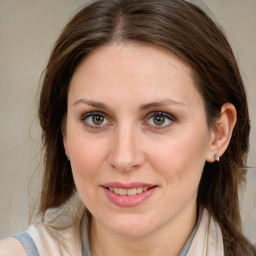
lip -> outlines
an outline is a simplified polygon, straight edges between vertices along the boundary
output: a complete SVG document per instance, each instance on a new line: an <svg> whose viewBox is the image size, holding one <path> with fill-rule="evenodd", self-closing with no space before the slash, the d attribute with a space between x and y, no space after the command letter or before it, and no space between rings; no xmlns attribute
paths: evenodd
<svg viewBox="0 0 256 256"><path fill-rule="evenodd" d="M139 182L134 182L123 184L125 183L115 182L110 182L102 185L104 187L114 187L126 189L129 189L141 187L148 187L150 188L155 186L157 185L145 183Z"/></svg>
<svg viewBox="0 0 256 256"><path fill-rule="evenodd" d="M121 183L117 182L111 182L103 185L102 186L102 187L106 195L110 202L118 206L123 207L133 207L137 206L141 204L151 197L153 193L154 193L158 186L150 184L138 182L134 182L126 184ZM139 194L130 196L128 195L120 195L116 194L108 189L108 187L114 187L126 189L129 189L141 187L148 187L149 189Z"/></svg>

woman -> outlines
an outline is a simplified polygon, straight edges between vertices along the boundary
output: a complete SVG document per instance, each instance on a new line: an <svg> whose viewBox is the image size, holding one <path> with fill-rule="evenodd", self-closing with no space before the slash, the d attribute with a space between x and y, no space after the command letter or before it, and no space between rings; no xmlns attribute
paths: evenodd
<svg viewBox="0 0 256 256"><path fill-rule="evenodd" d="M45 150L45 169L38 221L24 233L17 234L0 245L7 255L176 255L255 255L255 250L241 232L241 221L239 209L238 189L244 178L250 126L245 90L234 55L224 35L205 13L193 4L182 0L100 0L82 9L66 26L55 45L46 70L41 93L39 112Z"/></svg>

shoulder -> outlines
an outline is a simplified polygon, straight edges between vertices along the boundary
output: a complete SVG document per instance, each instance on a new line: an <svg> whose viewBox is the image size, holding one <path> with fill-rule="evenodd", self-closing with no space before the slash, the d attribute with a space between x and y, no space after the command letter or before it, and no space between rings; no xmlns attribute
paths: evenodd
<svg viewBox="0 0 256 256"><path fill-rule="evenodd" d="M0 240L0 255L11 256L18 256L16 255L23 256L28 256L25 249L22 245L16 238L12 237L4 240Z"/></svg>

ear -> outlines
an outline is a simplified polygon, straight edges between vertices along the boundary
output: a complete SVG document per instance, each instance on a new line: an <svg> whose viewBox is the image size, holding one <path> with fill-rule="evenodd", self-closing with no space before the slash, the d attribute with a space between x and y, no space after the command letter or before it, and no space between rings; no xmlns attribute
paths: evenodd
<svg viewBox="0 0 256 256"><path fill-rule="evenodd" d="M211 138L209 148L207 155L206 161L210 162L214 162L215 160L215 156L221 157L224 153L228 146L231 138L234 127L236 123L237 118L237 114L236 109L233 104L229 103L224 103L221 108L221 112L220 116L216 122L215 127L212 128L211 133Z"/></svg>

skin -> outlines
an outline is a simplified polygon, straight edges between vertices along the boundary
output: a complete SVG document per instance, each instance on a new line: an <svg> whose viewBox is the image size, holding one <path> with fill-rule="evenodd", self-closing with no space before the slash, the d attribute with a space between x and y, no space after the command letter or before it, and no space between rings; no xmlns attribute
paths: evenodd
<svg viewBox="0 0 256 256"><path fill-rule="evenodd" d="M65 132L63 141L66 153L69 157L77 190L85 205L92 214L92 220L90 228L90 244L92 255L114 255L178 255L196 223L196 201L198 188L205 161L213 162L215 153L222 154L227 146L235 121L235 111L231 104L223 106L219 129L210 129L207 124L203 100L195 85L190 67L172 54L161 48L139 44L125 43L116 43L98 48L84 59L75 72L72 78L68 95L68 107ZM120 207L109 201L101 185L109 182L119 182L123 183L138 182L153 184L157 187L150 197L137 206L131 207ZM102 121L96 125L93 121L98 114ZM160 124L156 122L156 116L161 119Z"/></svg>

